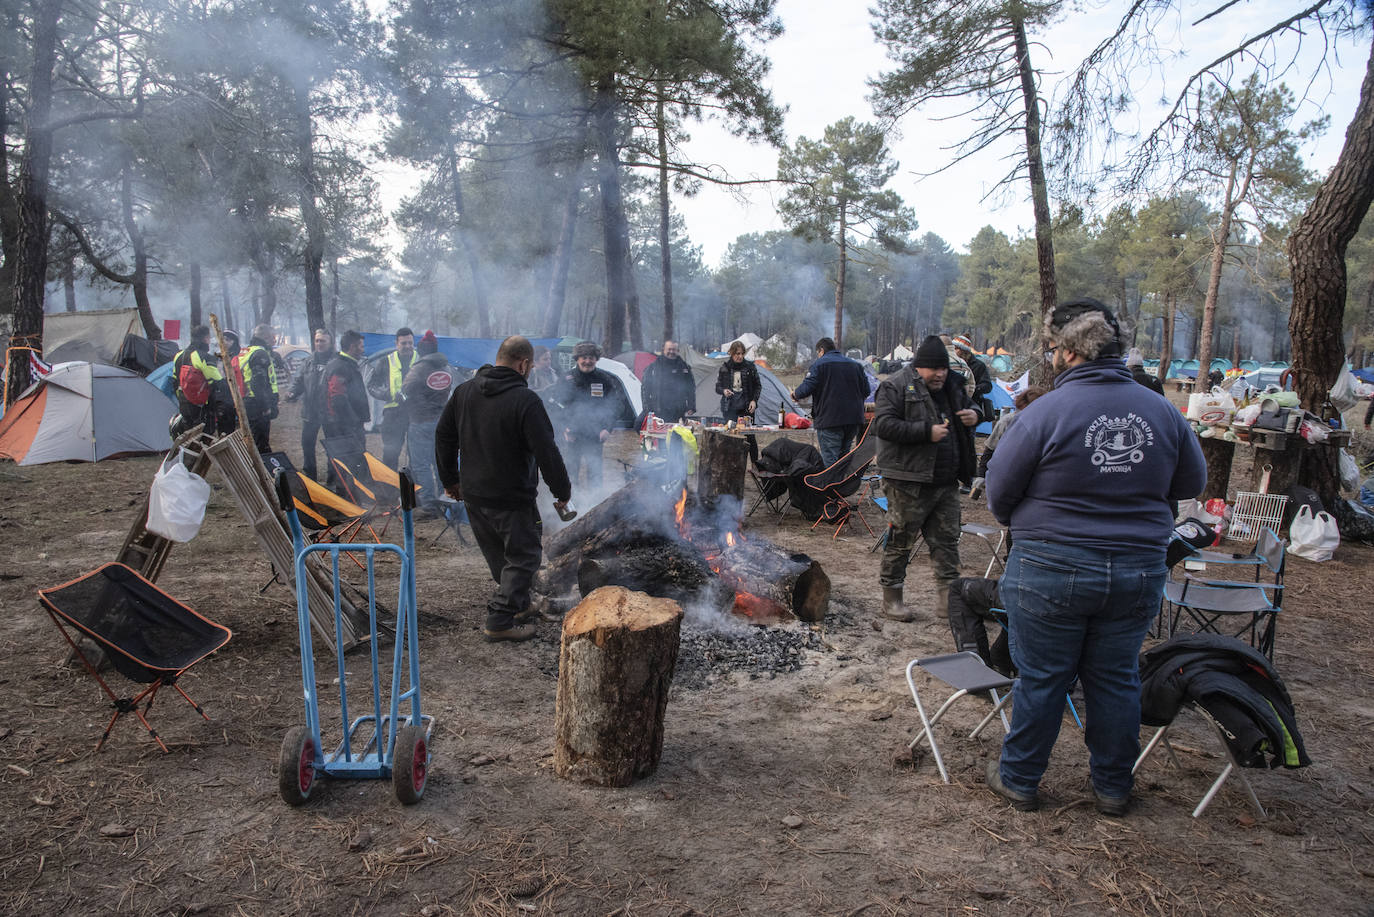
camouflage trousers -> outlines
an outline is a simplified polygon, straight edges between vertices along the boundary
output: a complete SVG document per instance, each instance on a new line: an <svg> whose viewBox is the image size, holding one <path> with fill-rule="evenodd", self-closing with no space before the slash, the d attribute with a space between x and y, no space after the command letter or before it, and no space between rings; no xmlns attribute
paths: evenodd
<svg viewBox="0 0 1374 917"><path fill-rule="evenodd" d="M951 582L960 576L958 545L961 532L961 516L958 486L923 484L884 478L883 488L889 502L887 516L889 523L885 548L880 567L880 584L885 587L903 587L911 552L919 536L923 535L930 551L932 569L939 597L946 595ZM938 607L939 616L944 617L944 607Z"/></svg>

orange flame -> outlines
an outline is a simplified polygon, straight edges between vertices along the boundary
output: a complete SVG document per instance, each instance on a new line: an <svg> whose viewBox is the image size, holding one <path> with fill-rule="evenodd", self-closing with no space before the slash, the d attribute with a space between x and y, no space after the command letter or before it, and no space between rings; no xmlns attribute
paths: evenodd
<svg viewBox="0 0 1374 917"><path fill-rule="evenodd" d="M674 506L674 517L677 528L684 538L690 539L690 533L685 522L685 512L687 500L687 490L684 486L680 497Z"/></svg>
<svg viewBox="0 0 1374 917"><path fill-rule="evenodd" d="M737 543L736 535L732 532L727 532L725 538L727 546L732 547Z"/></svg>

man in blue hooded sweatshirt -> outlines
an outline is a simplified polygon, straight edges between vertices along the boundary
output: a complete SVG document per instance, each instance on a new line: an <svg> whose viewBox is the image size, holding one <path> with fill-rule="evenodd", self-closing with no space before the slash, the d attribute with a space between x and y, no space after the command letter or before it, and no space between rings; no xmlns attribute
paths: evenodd
<svg viewBox="0 0 1374 917"><path fill-rule="evenodd" d="M1057 307L1046 322L1056 380L1052 390L1029 406L1001 440L987 471L988 504L997 520L1010 528L1014 545L999 590L1009 618L1011 654L1020 676L1013 689L1013 720L999 759L989 763L988 786L1019 810L1031 811L1039 806L1038 787L1058 735L1066 694L1076 677L1081 681L1087 709L1085 739L1098 811L1109 816L1125 815L1133 780L1131 769L1139 750L1140 698L1138 655L1147 629L1158 612L1166 576L1165 554L1173 524L1171 501L1197 496L1206 484L1206 467L1197 438L1177 407L1136 383L1122 361L1119 326L1109 309L1097 300L1081 299Z"/></svg>

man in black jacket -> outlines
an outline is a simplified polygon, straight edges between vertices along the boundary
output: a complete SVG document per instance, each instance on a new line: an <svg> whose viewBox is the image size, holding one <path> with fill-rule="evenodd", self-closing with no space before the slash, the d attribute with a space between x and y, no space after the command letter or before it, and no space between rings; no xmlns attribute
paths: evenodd
<svg viewBox="0 0 1374 917"><path fill-rule="evenodd" d="M370 418L369 402L360 368L360 361L365 349L364 339L358 331L350 329L344 332L340 339L341 351L329 362L326 373L325 410L323 428L329 451L352 470L360 468L366 448L365 425Z"/></svg>
<svg viewBox="0 0 1374 917"><path fill-rule="evenodd" d="M1162 384L1157 376L1146 372L1143 365L1144 361L1142 352L1137 348L1131 348L1126 358L1125 363L1133 378L1138 384L1142 385L1163 396L1164 392Z"/></svg>
<svg viewBox="0 0 1374 917"><path fill-rule="evenodd" d="M825 467L829 467L850 451L861 430L864 419L864 405L869 393L868 376L860 364L839 352L833 339L824 336L816 342L817 360L812 363L803 381L791 394L795 400L812 398L812 421L817 433L818 446Z"/></svg>
<svg viewBox="0 0 1374 917"><path fill-rule="evenodd" d="M465 502L473 533L498 587L488 601L484 634L488 641L524 641L534 636L534 625L522 621L528 615L531 584L542 558L542 526L536 502L538 479L542 475L560 513L571 498L571 482L555 441L553 427L540 397L529 389L526 381L534 364L533 347L525 337L513 336L501 343L494 365L486 365L453 392L435 430L435 456L440 480L449 496Z"/></svg>
<svg viewBox="0 0 1374 917"><path fill-rule="evenodd" d="M677 422L688 416L695 415L696 386L692 370L680 355L677 341L665 340L661 355L646 368L643 378L642 392L644 409L669 422Z"/></svg>
<svg viewBox="0 0 1374 917"><path fill-rule="evenodd" d="M431 515L438 511L438 499L433 470L436 424L446 405L452 385L452 375L447 357L439 351L437 338L432 331L426 331L416 346L416 357L403 381L402 393L409 419L409 427L406 439L411 473L414 481L419 487L418 501L422 514Z"/></svg>
<svg viewBox="0 0 1374 917"><path fill-rule="evenodd" d="M601 352L593 342L583 340L574 347L575 367L557 388L555 398L565 409L561 418L563 452L571 475L575 480L580 468L585 469L584 483L591 490L600 486L603 476L603 445L619 421L624 420L627 410L633 421L633 412L626 403L618 381L609 373L596 367Z"/></svg>
<svg viewBox="0 0 1374 917"><path fill-rule="evenodd" d="M302 430L301 434L302 470L308 477L318 480L316 457L316 442L325 418L327 387L327 369L336 354L333 348L333 335L325 329L317 329L313 337L313 350L309 359L300 367L286 400L290 402L301 400Z"/></svg>
<svg viewBox="0 0 1374 917"><path fill-rule="evenodd" d="M879 574L883 593L882 615L896 621L913 621L916 614L903 604L903 589L910 554L918 536L923 535L929 548L937 590L935 607L943 614L947 607L949 586L959 575L958 543L961 525L958 484L971 481L976 467L972 431L980 416L965 392L962 376L950 372L947 350L939 337L930 336L919 346L911 365L882 382L875 397L874 433L878 436L877 464L889 502L889 529Z"/></svg>

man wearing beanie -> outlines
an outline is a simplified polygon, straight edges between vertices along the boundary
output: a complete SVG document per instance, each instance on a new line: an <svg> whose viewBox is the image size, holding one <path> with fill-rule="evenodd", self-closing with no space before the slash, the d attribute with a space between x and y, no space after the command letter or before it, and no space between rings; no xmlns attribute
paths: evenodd
<svg viewBox="0 0 1374 917"><path fill-rule="evenodd" d="M438 348L437 338L431 330L426 332L416 345L416 358L404 378L402 388L409 419L406 442L409 454L410 469L415 483L419 486L418 503L424 516L437 513L439 496L434 477L435 427L448 399L453 380L448 359Z"/></svg>
<svg viewBox="0 0 1374 917"><path fill-rule="evenodd" d="M877 463L889 505L889 527L879 575L883 593L882 615L895 621L913 621L916 615L902 603L909 556L918 536L923 535L928 544L937 588L935 607L943 615L951 582L959 576L958 542L961 524L958 485L971 483L976 463L972 429L981 418L961 384L945 384L951 376L948 353L940 337L930 336L919 346L911 365L881 383L876 394L873 432L877 435Z"/></svg>
<svg viewBox="0 0 1374 917"><path fill-rule="evenodd" d="M581 341L574 348L575 367L556 389L554 400L563 406L561 421L562 435L560 446L570 477L577 481L579 468L585 471L585 485L594 492L601 485L603 476L603 445L617 425L633 426L633 409L627 401L617 380L607 371L597 368L601 350L591 341Z"/></svg>
<svg viewBox="0 0 1374 917"><path fill-rule="evenodd" d="M1121 359L1119 326L1109 309L1097 300L1083 299L1058 306L1045 323L1055 377L1052 390L1031 404L1003 437L987 470L988 506L999 522L1010 527L1013 544L998 591L1009 620L1011 655L1020 676L1012 690L1012 721L998 760L988 763L988 787L1020 811L1039 806L1038 789L1058 736L1066 692L1077 678L1084 694L1091 779L1099 813L1117 817L1126 814L1133 781L1132 768L1139 751L1140 707L1138 655L1149 625L1157 616L1167 575L1166 550L1174 528L1172 501L1195 497L1206 484L1206 467L1197 438L1177 407L1133 382Z"/></svg>
<svg viewBox="0 0 1374 917"><path fill-rule="evenodd" d="M1146 372L1143 367L1143 353L1137 348L1131 348L1124 363L1136 382L1164 396L1163 385L1157 377Z"/></svg>

